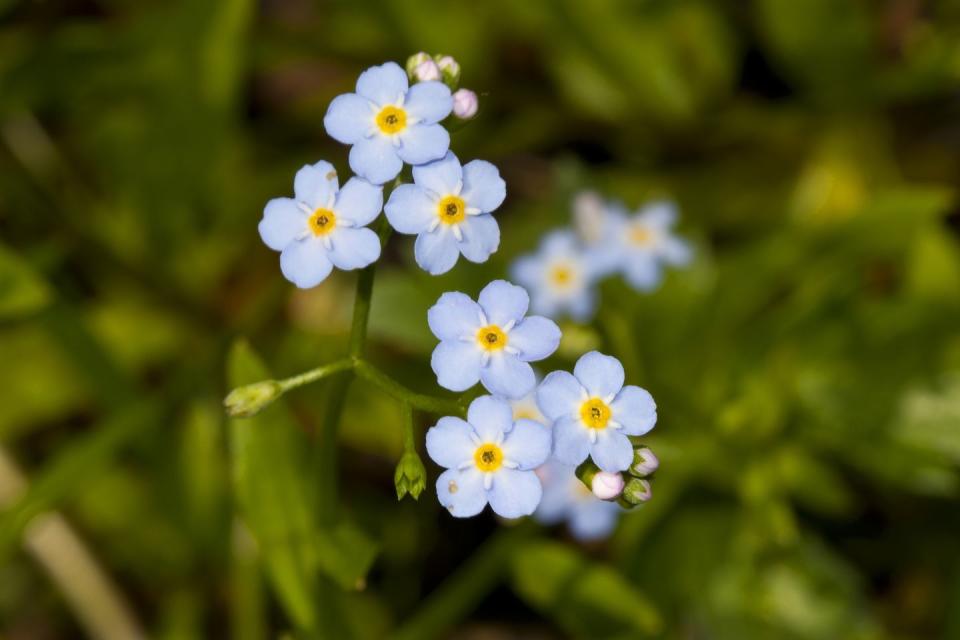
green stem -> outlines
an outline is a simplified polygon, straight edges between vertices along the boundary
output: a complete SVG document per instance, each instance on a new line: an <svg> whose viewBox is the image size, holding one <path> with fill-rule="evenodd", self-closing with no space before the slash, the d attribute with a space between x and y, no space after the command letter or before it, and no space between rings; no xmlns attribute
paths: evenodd
<svg viewBox="0 0 960 640"><path fill-rule="evenodd" d="M349 345L350 357L357 358L362 357L366 341L369 316L375 272L376 261L362 270L358 278ZM385 247L392 230L385 215L380 218L377 231L382 247Z"/></svg>
<svg viewBox="0 0 960 640"><path fill-rule="evenodd" d="M349 370L353 367L353 362L347 357L288 378L278 381L282 391L285 392L316 381L334 374Z"/></svg>
<svg viewBox="0 0 960 640"><path fill-rule="evenodd" d="M413 408L409 402L403 401L401 404L401 418L403 425L403 447L405 453L416 453L414 418L413 415Z"/></svg>
<svg viewBox="0 0 960 640"><path fill-rule="evenodd" d="M378 386L384 391L395 398L409 404L412 408L432 413L439 414L462 415L464 411L463 405L457 399L446 399L414 392L398 382L367 361L363 360L357 360L354 365L354 372L361 378Z"/></svg>

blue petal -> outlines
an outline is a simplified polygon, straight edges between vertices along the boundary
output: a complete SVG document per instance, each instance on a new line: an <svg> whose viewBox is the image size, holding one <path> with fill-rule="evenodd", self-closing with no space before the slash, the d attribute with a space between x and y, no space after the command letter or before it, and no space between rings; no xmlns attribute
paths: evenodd
<svg viewBox="0 0 960 640"><path fill-rule="evenodd" d="M596 308L596 294L592 289L588 289L581 292L568 301L567 306L570 317L577 322L588 322L592 317Z"/></svg>
<svg viewBox="0 0 960 640"><path fill-rule="evenodd" d="M409 85L407 75L401 67L393 62L388 62L382 65L370 67L359 76L356 86L357 93L379 106L396 103L406 94Z"/></svg>
<svg viewBox="0 0 960 640"><path fill-rule="evenodd" d="M488 494L489 502L493 511L504 518L516 518L532 514L539 503L542 495L542 488L539 480L533 471L524 471L502 468L495 473L492 486Z"/></svg>
<svg viewBox="0 0 960 640"><path fill-rule="evenodd" d="M302 241L293 242L282 251L280 258L281 270L285 278L300 288L309 288L317 285L328 276L333 266L320 240L316 238L308 238Z"/></svg>
<svg viewBox="0 0 960 640"><path fill-rule="evenodd" d="M312 165L306 165L297 172L294 182L294 188L295 198L313 208L329 206L338 189L338 183L336 171L331 163L324 161L320 161Z"/></svg>
<svg viewBox="0 0 960 640"><path fill-rule="evenodd" d="M329 252L329 258L338 269L345 270L351 270L365 267L377 260L380 256L381 246L377 234L369 228L362 227L360 228L337 228L331 235L331 248Z"/></svg>
<svg viewBox="0 0 960 640"><path fill-rule="evenodd" d="M619 431L608 428L598 431L597 441L590 448L590 456L600 469L610 472L616 472L626 470L630 465L633 459L633 449L628 437Z"/></svg>
<svg viewBox="0 0 960 640"><path fill-rule="evenodd" d="M585 391L575 376L565 371L554 371L546 376L537 389L537 403L543 413L551 420L556 420L563 417L570 417L576 415L583 400Z"/></svg>
<svg viewBox="0 0 960 640"><path fill-rule="evenodd" d="M545 258L561 256L572 256L577 257L580 253L580 245L575 233L569 230L559 230L548 233L542 241L539 249L541 257Z"/></svg>
<svg viewBox="0 0 960 640"><path fill-rule="evenodd" d="M362 139L376 126L375 119L375 108L369 100L356 94L350 93L337 96L330 104L324 118L324 126L327 133L334 139L345 144L354 144Z"/></svg>
<svg viewBox="0 0 960 640"><path fill-rule="evenodd" d="M486 213L490 212L498 208L504 200L506 195L506 183L500 176L498 169L491 163L481 160L474 160L463 166L463 185L462 196L468 206L477 208Z"/></svg>
<svg viewBox="0 0 960 640"><path fill-rule="evenodd" d="M692 258L692 249L688 243L678 238L671 236L666 236L661 241L659 249L661 255L666 263L676 266L682 266L688 264Z"/></svg>
<svg viewBox="0 0 960 640"><path fill-rule="evenodd" d="M568 486L571 481L580 482L575 477L575 467L562 464L552 458L544 465L538 468L536 472L541 481L543 488L543 494L535 515L536 519L545 524L553 524L565 519L572 506Z"/></svg>
<svg viewBox="0 0 960 640"><path fill-rule="evenodd" d="M645 250L642 252L634 251L624 258L624 265L623 270L625 279L635 289L641 291L650 291L657 287L661 278L661 269L654 255Z"/></svg>
<svg viewBox="0 0 960 640"><path fill-rule="evenodd" d="M343 187L337 196L334 211L337 216L352 222L358 226L365 226L374 220L379 214L383 207L383 200L382 187L370 183L362 178L352 177Z"/></svg>
<svg viewBox="0 0 960 640"><path fill-rule="evenodd" d="M440 342L434 350L431 359L431 366L437 377L440 386L452 391L461 392L475 385L480 380L481 360L480 350L475 344L452 340Z"/></svg>
<svg viewBox="0 0 960 640"><path fill-rule="evenodd" d="M536 385L536 378L532 368L528 363L520 361L515 355L501 352L492 356L487 366L482 368L480 374L481 381L486 389L492 393L508 398L520 398L533 390Z"/></svg>
<svg viewBox="0 0 960 640"><path fill-rule="evenodd" d="M645 434L653 428L657 420L656 404L649 392L637 386L629 385L623 388L611 404L612 418L623 426L624 433L635 436L640 436Z"/></svg>
<svg viewBox="0 0 960 640"><path fill-rule="evenodd" d="M593 500L585 500L575 505L570 514L569 523L569 529L575 539L586 542L605 538L615 529L621 510L615 503L597 499Z"/></svg>
<svg viewBox="0 0 960 640"><path fill-rule="evenodd" d="M586 389L591 396L603 398L616 394L623 387L625 374L622 364L614 357L602 354L596 351L591 351L580 358L576 364L573 372L575 376Z"/></svg>
<svg viewBox="0 0 960 640"><path fill-rule="evenodd" d="M468 215L460 225L463 240L459 243L460 251L467 260L476 263L484 262L498 249L500 241L500 230L496 220L490 214Z"/></svg>
<svg viewBox="0 0 960 640"><path fill-rule="evenodd" d="M591 445L588 432L579 419L568 416L555 422L552 429L554 438L553 447L553 456L562 463L574 466L578 465L586 459L590 451Z"/></svg>
<svg viewBox="0 0 960 640"><path fill-rule="evenodd" d="M556 298L541 291L535 291L531 303L531 310L536 314L548 317L555 318L560 316L563 305Z"/></svg>
<svg viewBox="0 0 960 640"><path fill-rule="evenodd" d="M532 420L522 419L515 423L503 442L502 448L505 458L518 464L521 470L532 470L545 462L551 454L552 438L550 430L541 424Z"/></svg>
<svg viewBox="0 0 960 640"><path fill-rule="evenodd" d="M409 234L418 234L426 231L431 222L437 217L436 204L420 186L412 184L402 184L393 191L384 209L387 218L393 228L400 233Z"/></svg>
<svg viewBox="0 0 960 640"><path fill-rule="evenodd" d="M509 332L509 345L520 350L519 358L524 361L529 362L541 360L555 352L559 345L562 333L556 323L546 318L537 316L531 316L524 319Z"/></svg>
<svg viewBox="0 0 960 640"><path fill-rule="evenodd" d="M472 461L476 447L471 438L472 428L467 422L459 418L449 416L440 418L436 425L428 430L426 436L426 447L428 454L433 461L444 468L457 468L463 461Z"/></svg>
<svg viewBox="0 0 960 640"><path fill-rule="evenodd" d="M428 310L428 325L435 336L441 340L458 340L463 336L473 336L480 327L479 321L480 307L465 294L458 292L448 292L441 295L436 304Z"/></svg>
<svg viewBox="0 0 960 640"><path fill-rule="evenodd" d="M351 147L349 158L349 164L354 173L366 179L373 184L382 184L395 178L402 168L403 163L399 156L390 139L380 135L375 135L370 138L363 138Z"/></svg>
<svg viewBox="0 0 960 640"><path fill-rule="evenodd" d="M438 477L436 487L438 499L441 505L448 509L453 516L460 518L472 517L480 513L487 504L487 494L483 484L483 474L474 467L460 471L456 469L449 469Z"/></svg>
<svg viewBox="0 0 960 640"><path fill-rule="evenodd" d="M306 229L307 223L305 214L301 211L294 200L287 198L277 198L269 201L265 207L263 217L258 226L259 232L264 243L270 248L276 251L281 251L294 241L296 237Z"/></svg>
<svg viewBox="0 0 960 640"><path fill-rule="evenodd" d="M452 194L459 194L462 186L462 168L458 159L452 152L448 151L442 158L414 167L412 171L414 179L417 185L433 192L441 197Z"/></svg>
<svg viewBox="0 0 960 640"><path fill-rule="evenodd" d="M477 397L472 401L468 409L467 420L477 433L481 440L485 442L498 441L501 436L510 431L513 426L512 410L506 401L487 395Z"/></svg>
<svg viewBox="0 0 960 640"><path fill-rule="evenodd" d="M450 90L444 83L436 81L428 81L415 84L409 90L403 107L411 117L430 124L439 122L448 116L452 110L453 102Z"/></svg>
<svg viewBox="0 0 960 640"><path fill-rule="evenodd" d="M397 149L397 153L404 162L413 165L418 165L442 158L448 150L450 141L449 134L440 124L419 124L408 127L404 132L398 134L401 146Z"/></svg>
<svg viewBox="0 0 960 640"><path fill-rule="evenodd" d="M532 290L543 285L543 262L538 256L530 255L519 257L514 261L510 268L510 274L511 278L522 285L526 288Z"/></svg>
<svg viewBox="0 0 960 640"><path fill-rule="evenodd" d="M676 222L677 214L677 207L675 203L668 201L657 201L648 204L641 208L637 215L637 219L641 219L652 227L662 230L669 228Z"/></svg>
<svg viewBox="0 0 960 640"><path fill-rule="evenodd" d="M457 241L450 231L441 225L435 231L421 233L415 242L415 257L419 266L432 275L439 275L448 271L455 265L460 254Z"/></svg>
<svg viewBox="0 0 960 640"><path fill-rule="evenodd" d="M529 295L525 289L503 280L496 280L489 283L480 293L478 297L478 302L483 309L490 323L502 326L510 322L517 323L521 321L527 312L529 301Z"/></svg>

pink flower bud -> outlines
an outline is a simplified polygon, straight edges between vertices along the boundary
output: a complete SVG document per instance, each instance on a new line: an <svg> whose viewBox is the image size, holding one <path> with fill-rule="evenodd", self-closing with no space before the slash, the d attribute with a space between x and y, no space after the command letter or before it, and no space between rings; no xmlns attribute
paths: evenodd
<svg viewBox="0 0 960 640"><path fill-rule="evenodd" d="M415 80L420 82L441 80L441 71L438 65L432 59L428 59L417 65L414 69L413 75Z"/></svg>
<svg viewBox="0 0 960 640"><path fill-rule="evenodd" d="M468 89L459 89L453 95L453 113L457 118L465 120L472 118L477 113L478 107L478 98L476 93Z"/></svg>
<svg viewBox="0 0 960 640"><path fill-rule="evenodd" d="M618 497L621 493L624 487L624 480L620 473L614 473L602 471L598 471L594 476L591 485L593 494L598 498L602 500L612 500Z"/></svg>

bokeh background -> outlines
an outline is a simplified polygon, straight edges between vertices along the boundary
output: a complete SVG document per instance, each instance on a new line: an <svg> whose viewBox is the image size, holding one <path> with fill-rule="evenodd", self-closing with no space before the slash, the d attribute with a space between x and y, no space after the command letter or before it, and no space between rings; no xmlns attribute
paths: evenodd
<svg viewBox="0 0 960 640"><path fill-rule="evenodd" d="M960 3L953 0L592 0L456 2L1 0L0 28L0 634L12 639L144 634L160 638L273 637L286 633L341 638L433 638L960 638L960 219L956 199L960 142ZM590 326L564 325L566 341L546 368L570 367L578 354L595 346L624 360L630 382L649 388L659 403L660 421L649 441L662 459L650 504L626 515L609 541L583 546L559 528L507 527L489 514L456 522L436 502L431 482L419 500L396 501L391 475L402 446L397 404L362 382L350 386L335 456L314 446L321 418L338 400L323 383L299 390L251 421L229 423L220 402L232 383L297 373L343 354L355 274L338 273L313 291L298 292L280 276L276 254L262 245L255 229L267 198L289 194L296 168L326 158L347 175L346 150L325 136L321 119L331 98L350 89L361 69L421 50L453 54L463 66L463 85L480 93L480 115L452 140L457 155L497 163L508 184L501 250L485 265L461 264L433 279L413 264L411 238L394 236L379 266L368 351L372 360L419 391L437 394L424 311L447 289L475 293L550 229L569 223L571 195L585 186L635 206L653 197L675 198L698 257L651 294L638 295L616 280L603 285L601 311ZM340 485L317 485L336 458ZM315 513L326 492L338 499L336 512Z"/></svg>

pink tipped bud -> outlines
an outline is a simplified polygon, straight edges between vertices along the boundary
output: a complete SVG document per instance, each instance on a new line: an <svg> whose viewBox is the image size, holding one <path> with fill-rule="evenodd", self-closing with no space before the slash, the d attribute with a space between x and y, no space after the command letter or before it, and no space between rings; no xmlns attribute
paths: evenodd
<svg viewBox="0 0 960 640"><path fill-rule="evenodd" d="M457 118L465 120L474 117L478 109L478 98L476 93L468 89L459 89L453 95L453 113Z"/></svg>
<svg viewBox="0 0 960 640"><path fill-rule="evenodd" d="M629 469L629 473L638 477L646 477L651 475L659 468L659 460L649 448L645 447L640 447L634 451L634 459Z"/></svg>
<svg viewBox="0 0 960 640"><path fill-rule="evenodd" d="M620 473L614 473L602 471L598 471L594 476L591 483L592 492L598 498L602 500L614 500L622 493L624 486L624 480Z"/></svg>
<svg viewBox="0 0 960 640"><path fill-rule="evenodd" d="M438 65L431 58L422 62L415 67L413 73L414 80L420 82L441 80L441 71Z"/></svg>

